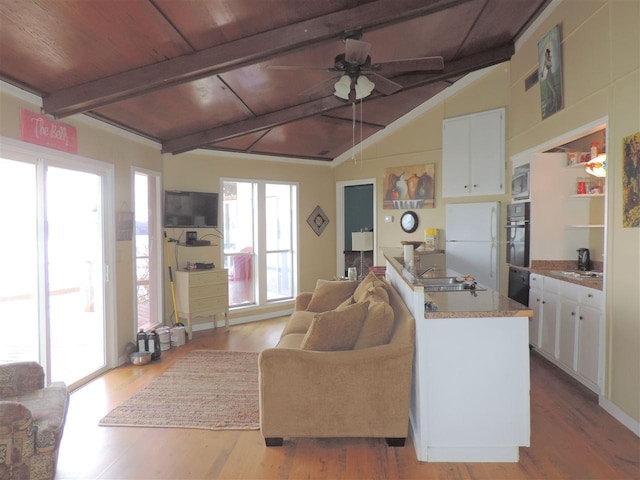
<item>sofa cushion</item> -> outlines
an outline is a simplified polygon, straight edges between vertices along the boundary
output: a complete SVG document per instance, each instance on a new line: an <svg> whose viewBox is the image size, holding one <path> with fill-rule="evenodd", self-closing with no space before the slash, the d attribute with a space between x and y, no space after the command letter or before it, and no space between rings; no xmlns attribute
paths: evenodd
<svg viewBox="0 0 640 480"><path fill-rule="evenodd" d="M295 333L299 333L306 334L314 318L317 313L309 311L294 311L290 317L281 335L283 337L289 334Z"/></svg>
<svg viewBox="0 0 640 480"><path fill-rule="evenodd" d="M380 291L384 290L388 302L388 294L387 289L388 287L386 283L380 279L373 273L369 273L361 282L353 293L354 300L357 302L364 301L367 294L371 293L375 293L381 295Z"/></svg>
<svg viewBox="0 0 640 480"><path fill-rule="evenodd" d="M362 349L387 344L390 339L394 324L394 312L391 306L381 298L374 295L369 295L370 302L367 314L362 328L353 349ZM377 302L375 297L378 298Z"/></svg>
<svg viewBox="0 0 640 480"><path fill-rule="evenodd" d="M318 279L312 297L306 309L315 312L326 312L334 309L353 294L358 284L354 281L331 281Z"/></svg>
<svg viewBox="0 0 640 480"><path fill-rule="evenodd" d="M302 342L305 337L305 333L290 333L282 337L277 345L277 348L291 348L300 349Z"/></svg>
<svg viewBox="0 0 640 480"><path fill-rule="evenodd" d="M353 349L362 328L368 310L369 302L361 302L338 310L334 310L323 313L317 314L314 318L302 343L301 348L307 350L327 351L348 350Z"/></svg>

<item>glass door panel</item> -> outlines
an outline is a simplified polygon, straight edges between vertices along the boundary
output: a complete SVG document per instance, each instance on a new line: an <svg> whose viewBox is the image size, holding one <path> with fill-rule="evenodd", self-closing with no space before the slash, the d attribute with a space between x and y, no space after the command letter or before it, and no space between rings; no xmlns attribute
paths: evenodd
<svg viewBox="0 0 640 480"><path fill-rule="evenodd" d="M254 276L255 272L254 225L254 214L255 186L248 182L241 182L225 181L223 185L224 199L224 229L225 233L224 256L224 265L229 271L229 306L237 306L255 304Z"/></svg>
<svg viewBox="0 0 640 480"><path fill-rule="evenodd" d="M134 176L135 232L136 298L136 315L137 325L136 332L141 328L147 331L161 323L161 309L162 295L161 290L162 240L157 219L159 210L159 175L135 172Z"/></svg>
<svg viewBox="0 0 640 480"><path fill-rule="evenodd" d="M2 270L0 277L0 364L21 361L41 361L39 353L38 246L36 164L4 159L0 159L0 217L3 233L0 237L0 263Z"/></svg>
<svg viewBox="0 0 640 480"><path fill-rule="evenodd" d="M104 305L102 176L94 174L52 167L46 170L46 213L47 217L48 303L49 308L51 380L72 384L106 365L105 344L105 322Z"/></svg>

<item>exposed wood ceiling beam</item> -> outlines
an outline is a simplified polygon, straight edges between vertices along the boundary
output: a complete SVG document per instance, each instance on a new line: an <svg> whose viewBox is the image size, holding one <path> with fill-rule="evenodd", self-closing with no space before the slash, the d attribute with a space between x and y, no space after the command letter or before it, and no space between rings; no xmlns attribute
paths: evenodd
<svg viewBox="0 0 640 480"><path fill-rule="evenodd" d="M466 3L471 0L378 0L373 2L265 32L193 53L174 58L51 93L43 98L43 111L58 118L91 110L149 92L214 75L267 60L315 44L326 42L341 37L346 30L369 30L419 17L428 15Z"/></svg>
<svg viewBox="0 0 640 480"><path fill-rule="evenodd" d="M345 102L332 95L327 97L239 122L168 140L162 144L162 152L176 154L211 145L213 143L229 139L281 125L336 109L345 106ZM443 72L432 74L417 74L395 77L394 81L402 85L404 91L462 75L509 60L515 51L514 44L508 44L497 48L449 62L445 66ZM365 101L380 97L379 93L369 97Z"/></svg>

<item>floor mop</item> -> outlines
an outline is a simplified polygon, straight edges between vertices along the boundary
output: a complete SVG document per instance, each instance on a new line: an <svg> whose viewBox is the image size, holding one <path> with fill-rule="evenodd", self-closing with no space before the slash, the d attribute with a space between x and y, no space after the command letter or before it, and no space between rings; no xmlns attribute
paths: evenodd
<svg viewBox="0 0 640 480"><path fill-rule="evenodd" d="M174 281L173 276L171 262L171 258L169 246L169 240L167 236L166 232L164 232L165 244L165 249L167 260L167 265L169 274L170 284L174 313L174 327L184 327L186 332L186 326L179 321L177 306ZM184 336L188 339L188 334Z"/></svg>

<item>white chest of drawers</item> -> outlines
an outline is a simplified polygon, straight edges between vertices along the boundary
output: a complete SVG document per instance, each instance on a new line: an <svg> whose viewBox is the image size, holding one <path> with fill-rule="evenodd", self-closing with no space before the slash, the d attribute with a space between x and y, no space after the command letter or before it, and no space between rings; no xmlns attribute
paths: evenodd
<svg viewBox="0 0 640 480"><path fill-rule="evenodd" d="M189 338L193 335L191 324L192 318L203 316L213 317L213 325L217 328L216 319L217 314L224 314L226 328L229 328L228 314L229 310L228 277L228 270L215 268L211 270L180 270L175 273L176 300L179 318L186 318Z"/></svg>

